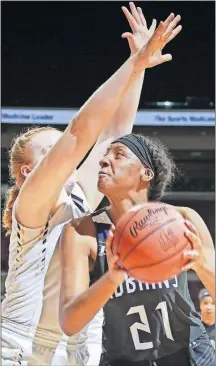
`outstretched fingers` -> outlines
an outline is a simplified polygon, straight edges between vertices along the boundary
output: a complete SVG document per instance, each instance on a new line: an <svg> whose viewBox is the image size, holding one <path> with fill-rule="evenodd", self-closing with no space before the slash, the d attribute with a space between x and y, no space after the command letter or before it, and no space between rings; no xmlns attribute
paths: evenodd
<svg viewBox="0 0 216 366"><path fill-rule="evenodd" d="M160 23L153 36L153 37L157 38L158 41L163 42L164 42L164 35L169 28L172 23L174 19L174 15L175 14L171 13L164 22L160 22Z"/></svg>
<svg viewBox="0 0 216 366"><path fill-rule="evenodd" d="M164 22L161 21L147 44L147 46L142 48L139 55L144 57L147 62L147 67L153 67L172 60L172 55L168 54L162 55L162 51L165 45L171 40L176 37L176 35L180 32L182 27L177 25L181 18L179 14L175 17L173 13L171 13ZM155 28L155 23L151 25Z"/></svg>
<svg viewBox="0 0 216 366"><path fill-rule="evenodd" d="M177 15L169 24L166 29L163 35L163 39L165 44L168 43L168 39L169 41L176 37L177 34L181 31L182 27L183 26L179 26L176 28L177 25L181 19L181 16L179 15Z"/></svg>
<svg viewBox="0 0 216 366"><path fill-rule="evenodd" d="M123 6L122 9L122 10L124 13L127 19L132 31L134 32L136 30L137 24L136 20L135 19L128 9L127 8Z"/></svg>
<svg viewBox="0 0 216 366"><path fill-rule="evenodd" d="M159 41L160 41L161 38L165 30L165 27L164 22L160 21L160 22L156 30L150 40L151 43L155 43Z"/></svg>
<svg viewBox="0 0 216 366"><path fill-rule="evenodd" d="M170 36L167 40L165 44L167 44L171 41L181 32L182 28L182 27L180 24L179 26L175 28Z"/></svg>
<svg viewBox="0 0 216 366"><path fill-rule="evenodd" d="M152 23L149 29L149 31L152 35L153 34L156 28L157 23L156 19L153 19Z"/></svg>
<svg viewBox="0 0 216 366"><path fill-rule="evenodd" d="M178 16L174 18L174 14L172 12L163 23L161 20L156 30L151 38L150 42L153 43L160 42L161 46L162 47L163 47L165 43L172 34L173 30L182 17ZM178 34L180 30L178 28ZM154 27L154 25L151 26ZM174 38L175 34L173 37Z"/></svg>
<svg viewBox="0 0 216 366"><path fill-rule="evenodd" d="M131 12L133 16L137 23L138 24L142 24L142 21L140 17L140 14L137 9L134 3L132 2L129 3L129 4Z"/></svg>
<svg viewBox="0 0 216 366"><path fill-rule="evenodd" d="M173 20L175 16L174 17L174 13L170 13L170 15L168 16L164 22L164 27L165 27L164 31L166 31L170 24Z"/></svg>
<svg viewBox="0 0 216 366"><path fill-rule="evenodd" d="M139 7L137 7L137 11L138 11L141 22L144 27L147 27L146 19L145 18L141 8Z"/></svg>

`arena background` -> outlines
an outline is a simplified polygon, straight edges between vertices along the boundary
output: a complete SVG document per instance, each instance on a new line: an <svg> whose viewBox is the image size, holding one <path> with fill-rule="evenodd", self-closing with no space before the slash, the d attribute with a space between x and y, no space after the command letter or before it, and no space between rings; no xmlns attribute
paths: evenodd
<svg viewBox="0 0 216 366"><path fill-rule="evenodd" d="M14 108L15 112L26 108L79 108L86 100L129 56L127 41L121 39L121 34L130 29L120 7L128 2L18 2L9 2L3 1L1 5L2 15L2 131L1 157L2 169L1 187L2 209L4 204L4 197L9 183L8 168L8 152L13 136L27 128L28 124L4 117L4 108ZM167 51L173 55L173 61L146 72L144 85L139 107L141 115L141 123L134 127L134 131L159 138L170 148L183 175L165 198L165 201L194 208L204 219L214 239L215 233L214 192L215 186L214 116L215 64L215 1L167 2L146 1L135 4L141 6L149 24L153 18L163 20L171 11L182 16L183 32L167 47ZM157 125L146 126L145 113L146 109L156 113L179 111L186 111L189 115L193 110L212 116L210 126L206 124L207 118L200 118L200 125L184 126L170 123L170 126ZM7 273L9 240L2 231L1 236L2 272L2 298L4 294L4 281ZM189 274L189 284L192 298L198 310L197 294L202 285L192 270ZM64 126L60 120L58 127L64 130Z"/></svg>

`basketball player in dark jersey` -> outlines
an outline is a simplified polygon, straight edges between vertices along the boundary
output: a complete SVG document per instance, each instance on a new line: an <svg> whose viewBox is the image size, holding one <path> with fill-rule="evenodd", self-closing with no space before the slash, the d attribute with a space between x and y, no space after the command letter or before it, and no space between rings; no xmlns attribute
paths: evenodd
<svg viewBox="0 0 216 366"><path fill-rule="evenodd" d="M160 200L174 175L175 166L167 150L158 142L144 136L131 134L116 140L110 147L101 162L98 183L98 188L109 200L110 206L67 226L62 237L61 252L62 269L60 307L60 323L64 332L69 335L76 333L85 326L102 307L104 311L103 338L103 350L100 362L100 366L147 366L151 365L164 366L211 366L215 365L214 351L205 330L199 315L196 311L189 295L186 269L193 268L210 293L214 296L214 246L209 232L205 224L196 211L186 207L175 207L187 221L186 236L192 241L194 249L183 254L190 261L182 270L180 275L161 283L149 285L127 277L116 265L117 257L113 257L111 251L112 232L109 228L117 222L124 212L137 203Z"/></svg>
<svg viewBox="0 0 216 366"><path fill-rule="evenodd" d="M201 318L204 326L209 337L211 343L214 349L215 349L215 338L216 334L215 329L215 303L212 298L210 294L206 289L202 289L199 294L200 308Z"/></svg>

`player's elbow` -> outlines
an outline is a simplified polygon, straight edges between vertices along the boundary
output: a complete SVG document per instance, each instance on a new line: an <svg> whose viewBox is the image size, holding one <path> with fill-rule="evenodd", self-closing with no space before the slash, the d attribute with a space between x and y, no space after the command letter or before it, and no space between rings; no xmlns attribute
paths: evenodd
<svg viewBox="0 0 216 366"><path fill-rule="evenodd" d="M63 333L69 337L71 337L77 333L79 332L76 332L65 324L63 323L61 324L59 325L61 325L61 329Z"/></svg>
<svg viewBox="0 0 216 366"><path fill-rule="evenodd" d="M64 308L60 309L59 316L59 323L62 330L64 334L70 337L76 334L82 330L82 328L78 322L77 324L76 317L77 319L76 315L71 312L69 315L68 309L63 307Z"/></svg>
<svg viewBox="0 0 216 366"><path fill-rule="evenodd" d="M73 323L70 322L65 315L61 314L59 318L59 320L60 326L64 334L70 337L71 336L75 335L77 332L74 326L73 327Z"/></svg>

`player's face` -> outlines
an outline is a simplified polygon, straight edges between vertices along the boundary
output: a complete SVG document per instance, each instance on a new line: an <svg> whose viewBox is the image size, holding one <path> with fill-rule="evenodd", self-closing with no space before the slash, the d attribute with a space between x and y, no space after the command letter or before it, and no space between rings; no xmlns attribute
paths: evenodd
<svg viewBox="0 0 216 366"><path fill-rule="evenodd" d="M142 163L132 151L124 145L120 143L113 143L108 149L102 160L100 162L100 167L98 179L98 190L111 198L112 194L115 196L117 193L119 197L123 197L127 196L128 192L137 190L140 188L141 180L141 174L143 169L145 169Z"/></svg>
<svg viewBox="0 0 216 366"><path fill-rule="evenodd" d="M203 315L214 316L215 314L215 305L211 296L208 296L204 297L201 301L200 305L201 313Z"/></svg>
<svg viewBox="0 0 216 366"><path fill-rule="evenodd" d="M42 131L32 137L30 144L29 143L32 157L32 163L33 167L37 165L50 149L54 146L61 136L63 134L59 131L49 130L45 131Z"/></svg>
<svg viewBox="0 0 216 366"><path fill-rule="evenodd" d="M48 152L57 142L62 135L62 132L53 130L48 130L46 131L42 131L37 134L33 136L29 144L28 153L27 151L29 163L26 167L26 169L22 169L22 171L24 171L26 176L30 173L33 168L37 165ZM66 183L66 185L72 187L74 184L76 180L76 171L75 173L71 175Z"/></svg>

